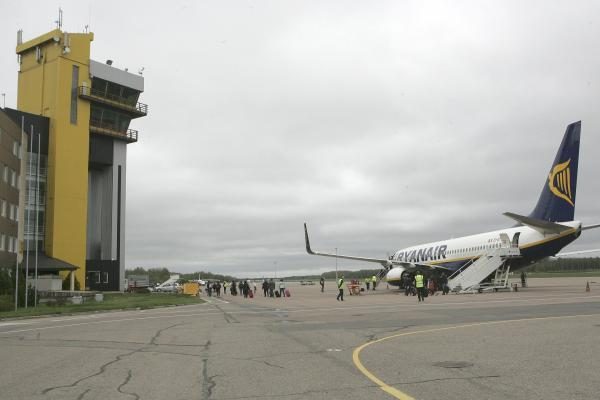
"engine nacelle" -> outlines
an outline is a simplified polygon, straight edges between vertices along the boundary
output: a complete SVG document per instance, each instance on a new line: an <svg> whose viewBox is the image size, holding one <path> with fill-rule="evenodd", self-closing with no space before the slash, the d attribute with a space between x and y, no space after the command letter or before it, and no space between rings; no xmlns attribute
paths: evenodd
<svg viewBox="0 0 600 400"><path fill-rule="evenodd" d="M386 277L386 279L389 284L395 285L399 285L402 281L402 276L405 271L405 267L396 266L388 270Z"/></svg>

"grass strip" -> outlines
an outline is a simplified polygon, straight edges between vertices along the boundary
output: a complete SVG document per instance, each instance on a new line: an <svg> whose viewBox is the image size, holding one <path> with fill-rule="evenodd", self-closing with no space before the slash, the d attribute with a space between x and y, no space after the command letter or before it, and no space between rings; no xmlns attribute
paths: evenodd
<svg viewBox="0 0 600 400"><path fill-rule="evenodd" d="M93 298L86 298L83 304L77 305L73 304L55 305L39 304L37 307L21 308L17 311L6 311L0 312L0 319L4 318L25 317L45 315L66 314L100 311L127 309L147 309L159 307L181 305L200 304L205 301L198 297L194 297L186 295L155 293L122 294L116 293L104 294L104 301L100 302L96 302Z"/></svg>

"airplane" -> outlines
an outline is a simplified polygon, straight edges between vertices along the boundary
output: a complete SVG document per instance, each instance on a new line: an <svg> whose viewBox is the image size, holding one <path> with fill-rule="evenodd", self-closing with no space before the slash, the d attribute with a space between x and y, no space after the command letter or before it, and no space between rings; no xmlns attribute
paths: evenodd
<svg viewBox="0 0 600 400"><path fill-rule="evenodd" d="M568 125L562 141L544 185L536 206L528 216L507 212L502 214L517 222L513 227L467 236L412 246L398 250L390 257L385 259L353 256L316 252L311 249L306 222L304 225L306 250L307 254L381 264L387 270L386 281L392 286L402 286L404 274L418 270L440 272L445 271L448 276L495 248L502 247L501 234L507 234L514 244L519 247L521 257L510 260L511 270L516 270L546 258L561 256L560 250L580 237L583 231L600 227L600 224L584 226L581 221L574 220L581 124L581 120ZM596 251L598 249L576 252L562 253L566 255Z"/></svg>

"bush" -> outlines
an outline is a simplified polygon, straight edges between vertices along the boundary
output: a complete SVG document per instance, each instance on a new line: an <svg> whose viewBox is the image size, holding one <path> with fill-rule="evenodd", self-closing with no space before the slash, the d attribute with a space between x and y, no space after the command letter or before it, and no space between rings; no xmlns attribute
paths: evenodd
<svg viewBox="0 0 600 400"><path fill-rule="evenodd" d="M62 290L70 290L70 276L68 275L63 279L62 284ZM75 291L79 291L80 289L80 284L76 276L75 278L74 285L74 289Z"/></svg>
<svg viewBox="0 0 600 400"><path fill-rule="evenodd" d="M14 300L12 296L8 295L0 295L0 312L5 311L13 311L14 309Z"/></svg>

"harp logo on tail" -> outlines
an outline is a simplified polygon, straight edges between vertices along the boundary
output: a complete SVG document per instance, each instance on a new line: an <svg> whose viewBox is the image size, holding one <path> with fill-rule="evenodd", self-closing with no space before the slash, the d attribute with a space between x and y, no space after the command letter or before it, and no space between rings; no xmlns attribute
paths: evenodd
<svg viewBox="0 0 600 400"><path fill-rule="evenodd" d="M568 161L555 165L550 174L549 175L549 188L554 195L564 200L574 207L574 204L572 200L571 183L571 175L569 165L571 160L569 159Z"/></svg>

